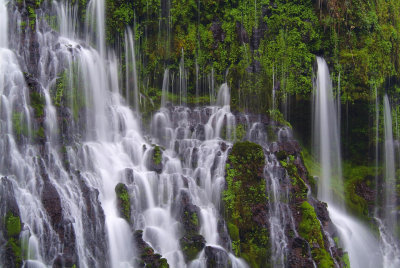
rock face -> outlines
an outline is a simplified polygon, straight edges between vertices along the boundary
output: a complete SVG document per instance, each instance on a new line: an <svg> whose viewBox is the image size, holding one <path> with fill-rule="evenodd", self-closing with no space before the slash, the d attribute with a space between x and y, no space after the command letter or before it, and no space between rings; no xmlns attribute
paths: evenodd
<svg viewBox="0 0 400 268"><path fill-rule="evenodd" d="M199 218L200 214L199 208L192 203L189 193L185 190L181 190L178 198L177 206L177 211L176 216L178 221L182 224L183 234L179 241L186 261L188 262L194 259L198 254L205 246L205 241L204 237L199 234L200 226Z"/></svg>
<svg viewBox="0 0 400 268"><path fill-rule="evenodd" d="M144 241L143 238L143 231L139 230L137 230L134 234L134 239L138 252L139 257L140 259L138 265L140 267L156 267L165 268L169 267L169 266L166 259L162 258L160 254L156 254L149 244Z"/></svg>
<svg viewBox="0 0 400 268"><path fill-rule="evenodd" d="M40 159L41 172L41 176L43 180L43 184L41 198L42 203L50 219L51 226L58 235L61 245L63 248L63 252L57 256L53 264L53 267L59 267L72 266L78 263L78 258L76 252L76 247L75 243L76 241L75 232L71 222L64 219L63 214L63 209L61 203L61 199L59 194L56 188L52 183L48 177L46 169L44 165L43 160Z"/></svg>
<svg viewBox="0 0 400 268"><path fill-rule="evenodd" d="M226 189L223 193L223 198L225 210L227 226L232 242L232 248L235 254L242 257L253 267L263 267L267 262L270 256L269 249L268 210L267 206L266 185L263 176L263 171L265 158L263 150L261 146L250 142L237 142L233 147L228 160L226 171Z"/></svg>
<svg viewBox="0 0 400 268"><path fill-rule="evenodd" d="M205 248L206 264L208 268L231 268L232 264L226 251L222 250L222 249L210 246L206 246Z"/></svg>
<svg viewBox="0 0 400 268"><path fill-rule="evenodd" d="M281 137L279 141L270 145L270 151L274 153L286 174L281 174L282 178L286 176L291 182L286 185L290 194L289 199L289 205L299 237L288 236L289 247L288 248L288 267L313 267L314 263L319 267L333 267L335 262L341 267L345 265L343 258L343 252L337 245L333 246L329 243L326 231L332 237L337 236L334 226L330 219L326 204L317 200L313 196L308 196L309 186L313 186L314 180L309 175L301 157L301 152L300 147L296 141L287 136Z"/></svg>
<svg viewBox="0 0 400 268"><path fill-rule="evenodd" d="M108 252L108 248L106 243L98 243L98 237L106 237L105 224L105 217L104 212L100 204L99 197L99 191L90 187L86 184L86 179L79 174L78 174L77 178L79 181L83 198L85 205L82 209L85 216L83 223L87 228L84 234L85 239L88 250L91 254L91 257L88 258L88 265L91 267L109 267L108 258L107 259ZM92 256L99 256L96 261Z"/></svg>

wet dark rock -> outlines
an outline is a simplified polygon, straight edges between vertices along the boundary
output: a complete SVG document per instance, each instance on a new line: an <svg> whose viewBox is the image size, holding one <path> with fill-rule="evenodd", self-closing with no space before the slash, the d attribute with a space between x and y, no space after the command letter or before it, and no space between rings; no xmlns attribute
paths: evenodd
<svg viewBox="0 0 400 268"><path fill-rule="evenodd" d="M191 158L191 165L194 170L197 167L198 163L198 148L196 147L194 147L192 151Z"/></svg>
<svg viewBox="0 0 400 268"><path fill-rule="evenodd" d="M196 258L196 257L205 246L206 242L203 236L198 234L188 234L184 236L179 240L181 246L184 257L186 261L187 262L191 261Z"/></svg>
<svg viewBox="0 0 400 268"><path fill-rule="evenodd" d="M239 22L236 22L236 31L238 36L238 40L240 44L247 43L249 43L249 39L248 34L246 30L243 25Z"/></svg>
<svg viewBox="0 0 400 268"><path fill-rule="evenodd" d="M218 220L217 229L220 239L220 243L223 247L229 251L233 250L232 249L231 244L231 240L227 229L225 220L221 219Z"/></svg>
<svg viewBox="0 0 400 268"><path fill-rule="evenodd" d="M295 237L292 242L291 249L288 255L288 267L296 268L299 267L310 268L314 267L311 258L309 245L307 241L300 237Z"/></svg>
<svg viewBox="0 0 400 268"><path fill-rule="evenodd" d="M301 149L300 146L297 141L293 140L286 140L288 141L275 142L270 145L270 148L269 148L272 153L276 153L280 151L284 151L289 155L294 155L300 153Z"/></svg>
<svg viewBox="0 0 400 268"><path fill-rule="evenodd" d="M263 37L267 29L267 27L265 23L263 22L261 22L259 26L259 28L254 28L252 29L252 33L250 41L250 49L252 50L256 50L259 48L261 40Z"/></svg>
<svg viewBox="0 0 400 268"><path fill-rule="evenodd" d="M266 226L268 223L269 216L268 213L268 208L267 204L266 204L258 203L260 204L255 204L255 205L251 207L252 215L252 220L260 226Z"/></svg>
<svg viewBox="0 0 400 268"><path fill-rule="evenodd" d="M183 228L184 232L189 233L198 233L200 228L200 224L199 220L200 210L197 206L193 204L189 193L186 189L182 189L178 197L178 201L176 205L177 208L178 206L177 217L179 221L183 226Z"/></svg>
<svg viewBox="0 0 400 268"><path fill-rule="evenodd" d="M17 202L15 198L13 185L11 181L6 177L2 177L0 180L0 212L5 215L8 213L12 213L14 215L19 217L20 213L19 208Z"/></svg>
<svg viewBox="0 0 400 268"><path fill-rule="evenodd" d="M142 263L137 266L142 267L159 267L164 268L169 267L167 260L160 255L155 253L153 248L147 243L143 240L143 232L142 230L138 230L134 232L134 240L136 247L138 251L138 254Z"/></svg>
<svg viewBox="0 0 400 268"><path fill-rule="evenodd" d="M213 42L213 47L214 49L218 48L218 44L223 42L225 39L225 34L222 28L222 26L220 22L214 21L211 26L210 29L213 35L214 43Z"/></svg>
<svg viewBox="0 0 400 268"><path fill-rule="evenodd" d="M222 142L220 146L222 152L225 152L227 148L227 144L224 142Z"/></svg>
<svg viewBox="0 0 400 268"><path fill-rule="evenodd" d="M48 214L53 228L57 233L63 246L63 251L57 259L53 266L54 267L58 267L71 266L78 262L76 251L76 244L75 232L72 223L64 220L63 213L60 196L54 185L46 178L44 181L42 192L42 198L41 196L42 203ZM56 266L60 263L64 265Z"/></svg>
<svg viewBox="0 0 400 268"><path fill-rule="evenodd" d="M185 138L185 128L182 127L177 129L176 139L181 140Z"/></svg>
<svg viewBox="0 0 400 268"><path fill-rule="evenodd" d="M197 124L195 130L195 137L200 140L203 141L205 140L205 126L202 124Z"/></svg>
<svg viewBox="0 0 400 268"><path fill-rule="evenodd" d="M23 226L23 224L20 219L20 213L14 194L14 190L12 182L6 177L0 178L0 219L2 219L0 222L0 244L4 246L4 251L0 249L0 262L7 267L17 267L21 266L22 262L21 249L21 244L19 240L19 236Z"/></svg>
<svg viewBox="0 0 400 268"><path fill-rule="evenodd" d="M181 190L177 200L177 204L175 206L177 211L176 216L177 220L182 224L183 234L179 241L184 255L185 260L188 262L194 259L198 254L204 247L206 242L203 236L199 235L200 225L200 210L197 206L193 205L191 198L187 190Z"/></svg>
<svg viewBox="0 0 400 268"><path fill-rule="evenodd" d="M281 87L281 83L280 80L276 80L278 81L275 81L274 88L272 88L276 91L279 91Z"/></svg>
<svg viewBox="0 0 400 268"><path fill-rule="evenodd" d="M329 213L327 209L327 204L323 202L315 200L315 202L313 202L314 207L316 214L318 218L323 224L330 221Z"/></svg>
<svg viewBox="0 0 400 268"><path fill-rule="evenodd" d="M251 64L246 68L246 71L250 73L257 73L261 72L262 68L261 63L257 60L253 60Z"/></svg>
<svg viewBox="0 0 400 268"><path fill-rule="evenodd" d="M96 256L97 261L91 257L88 258L89 266L94 267L108 267L107 253L108 251L106 243L98 243L99 237L106 237L105 224L105 217L104 212L99 200L99 190L89 187L86 183L86 179L79 175L77 179L78 179L84 202L83 212L86 217L82 217L84 229L85 227L84 235L87 247L91 254L91 256Z"/></svg>
<svg viewBox="0 0 400 268"><path fill-rule="evenodd" d="M154 171L160 174L161 173L163 169L162 158L163 153L161 148L158 146L154 146L154 147L149 154L149 159L147 159L146 164L147 162L147 167L150 171Z"/></svg>
<svg viewBox="0 0 400 268"><path fill-rule="evenodd" d="M370 203L373 203L375 199L375 191L370 188L365 181L369 178L365 178L367 179L357 181L357 182L355 185L355 193ZM371 179L370 180L371 182Z"/></svg>
<svg viewBox="0 0 400 268"><path fill-rule="evenodd" d="M206 263L208 268L228 268L232 267L232 264L230 260L229 256L225 250L218 248L210 246L206 246L205 249Z"/></svg>
<svg viewBox="0 0 400 268"><path fill-rule="evenodd" d="M45 180L43 185L42 194L42 203L47 212L49 216L53 226L57 226L61 224L63 219L62 209L60 196L59 195L55 187L49 180Z"/></svg>
<svg viewBox="0 0 400 268"><path fill-rule="evenodd" d="M128 184L133 184L134 182L134 174L133 169L130 168L126 168L124 172L124 176Z"/></svg>

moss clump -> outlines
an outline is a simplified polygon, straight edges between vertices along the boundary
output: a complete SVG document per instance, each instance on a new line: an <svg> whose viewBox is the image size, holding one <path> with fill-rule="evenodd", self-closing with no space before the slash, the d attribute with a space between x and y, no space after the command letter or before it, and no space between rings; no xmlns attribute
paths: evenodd
<svg viewBox="0 0 400 268"><path fill-rule="evenodd" d="M37 118L39 118L43 116L44 115L45 101L45 97L41 94L38 92L31 92L30 94L31 106L33 107L36 119Z"/></svg>
<svg viewBox="0 0 400 268"><path fill-rule="evenodd" d="M265 157L261 146L247 141L235 143L230 154L226 168L226 182L227 186L223 193L223 199L225 207L225 215L229 234L232 240L232 245L234 253L239 256L244 258L252 267L264 267L268 259L269 251L269 233L265 226L265 222L258 220L266 216L266 204L268 200L266 193L266 184L263 175L263 169L265 161Z"/></svg>
<svg viewBox="0 0 400 268"><path fill-rule="evenodd" d="M22 136L28 137L29 133L29 127L24 118L24 114L20 112L13 112L12 116L12 120L14 133L18 140L22 140Z"/></svg>
<svg viewBox="0 0 400 268"><path fill-rule="evenodd" d="M312 256L318 265L318 267L333 267L334 265L333 260L329 254L325 249L324 242L322 234L321 226L314 209L306 200L300 206L302 217L301 221L299 225L299 233L303 238L307 240L310 245L311 249Z"/></svg>
<svg viewBox="0 0 400 268"><path fill-rule="evenodd" d="M205 244L205 240L201 235L193 233L187 233L186 235L179 240L184 257L187 262L194 260L203 248L204 248Z"/></svg>
<svg viewBox="0 0 400 268"><path fill-rule="evenodd" d="M6 215L5 220L5 224L7 236L8 240L6 245L7 249L13 256L13 260L16 267L17 267L21 266L22 262L22 256L21 243L19 239L19 237L21 230L21 222L19 217L14 215L14 214L10 212Z"/></svg>
<svg viewBox="0 0 400 268"><path fill-rule="evenodd" d="M294 163L295 159L295 156L291 155L286 155L288 154L284 151L280 151L276 154L278 159L284 158L284 160L280 160L280 164L285 168L292 181L292 186L294 187L295 191L295 197L298 198L303 199L303 200L307 198L308 188L306 184L303 179L299 176L297 167Z"/></svg>
<svg viewBox="0 0 400 268"><path fill-rule="evenodd" d="M345 180L344 185L344 195L346 207L356 215L360 218L367 222L370 222L369 210L369 206L373 206L374 196L374 192L370 189L371 181L374 181L376 168L373 166L356 166L346 163L344 166L344 176ZM363 186L362 188L359 186Z"/></svg>
<svg viewBox="0 0 400 268"><path fill-rule="evenodd" d="M162 158L162 154L161 150L159 146L155 146L154 149L153 156L153 160L156 165L157 165L161 164Z"/></svg>
<svg viewBox="0 0 400 268"><path fill-rule="evenodd" d="M14 236L18 236L21 231L21 224L20 219L18 216L14 216L12 213L8 213L6 217L6 226L7 236L10 237Z"/></svg>
<svg viewBox="0 0 400 268"><path fill-rule="evenodd" d="M117 197L118 208L121 215L121 216L129 222L131 221L130 197L128 191L127 187L124 183L120 183L116 185L115 190Z"/></svg>

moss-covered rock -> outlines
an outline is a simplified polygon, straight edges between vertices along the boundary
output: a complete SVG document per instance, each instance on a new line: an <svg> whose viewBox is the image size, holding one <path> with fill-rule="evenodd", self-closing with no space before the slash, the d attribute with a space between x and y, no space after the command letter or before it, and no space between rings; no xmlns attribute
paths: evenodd
<svg viewBox="0 0 400 268"><path fill-rule="evenodd" d="M319 267L334 267L334 261L325 248L322 232L321 226L314 209L306 200L301 204L300 209L302 216L301 222L298 227L299 233L310 245L311 249L312 257Z"/></svg>
<svg viewBox="0 0 400 268"><path fill-rule="evenodd" d="M194 260L196 257L205 246L206 242L203 236L200 235L195 233L188 233L179 240L182 251L187 262Z"/></svg>
<svg viewBox="0 0 400 268"><path fill-rule="evenodd" d="M239 142L234 144L229 156L228 162L226 168L226 188L223 193L223 197L227 227L232 240L232 247L235 254L242 257L253 267L266 267L269 257L269 232L267 228L268 218L266 205L268 200L266 193L266 185L263 176L263 172L265 157L261 146L250 142Z"/></svg>
<svg viewBox="0 0 400 268"><path fill-rule="evenodd" d="M147 243L143 240L143 231L141 230L137 230L134 234L134 240L138 251L138 255L140 259L138 265L140 267L146 267L150 268L155 267L166 268L170 267L166 259L164 258L159 254L155 253L153 248Z"/></svg>
<svg viewBox="0 0 400 268"><path fill-rule="evenodd" d="M160 146L155 145L153 149L151 149L150 153L150 157L147 161L147 168L152 171L154 171L160 174L161 173L163 168L162 159L163 152Z"/></svg>
<svg viewBox="0 0 400 268"><path fill-rule="evenodd" d="M122 183L118 183L115 188L115 190L117 198L117 207L122 218L126 219L130 224L131 220L131 210L130 205L131 205L130 201L130 197L127 186L126 185Z"/></svg>
<svg viewBox="0 0 400 268"><path fill-rule="evenodd" d="M22 254L21 243L19 238L21 230L21 221L19 216L15 215L11 212L8 212L4 220L5 221L6 233L7 242L6 245L7 263L10 265L15 265L15 267L21 267L23 258Z"/></svg>
<svg viewBox="0 0 400 268"><path fill-rule="evenodd" d="M199 234L200 228L200 211L198 207L193 204L189 194L186 190L181 190L181 191L178 197L178 201L176 205L178 207L177 212L177 217L178 221L182 224L183 234L179 241L186 262L192 261L200 252L205 246L206 241L203 236Z"/></svg>

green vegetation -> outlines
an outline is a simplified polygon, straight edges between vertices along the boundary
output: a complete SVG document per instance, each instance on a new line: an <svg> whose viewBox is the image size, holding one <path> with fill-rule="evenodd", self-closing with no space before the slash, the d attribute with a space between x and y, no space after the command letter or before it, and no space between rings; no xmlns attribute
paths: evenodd
<svg viewBox="0 0 400 268"><path fill-rule="evenodd" d="M154 149L153 156L153 160L156 165L157 165L161 164L162 160L162 154L161 150L159 146L155 146Z"/></svg>
<svg viewBox="0 0 400 268"><path fill-rule="evenodd" d="M277 157L280 162L281 166L285 168L292 181L292 186L294 187L295 191L295 196L291 197L302 199L306 199L307 198L308 188L306 184L303 179L299 176L297 167L294 163L295 159L295 156L291 155L286 155L288 154L284 151L281 151L277 152Z"/></svg>
<svg viewBox="0 0 400 268"><path fill-rule="evenodd" d="M7 248L11 249L11 251L13 255L12 257L14 261L14 263L18 268L22 263L22 256L21 243L19 237L21 230L21 221L19 217L14 215L14 214L10 212L6 214L5 221L6 232L8 240L6 246Z"/></svg>
<svg viewBox="0 0 400 268"><path fill-rule="evenodd" d="M122 183L118 183L115 188L115 190L117 197L117 205L121 215L121 217L128 221L129 223L131 222L131 218L130 197L128 191L128 189L126 185Z"/></svg>
<svg viewBox="0 0 400 268"><path fill-rule="evenodd" d="M79 113L87 106L86 100L85 93L81 79L81 75L79 71L79 67L77 63L73 63L70 67L59 74L55 84L55 88L51 92L52 99L53 103L56 107L67 107L71 108L75 122L79 121Z"/></svg>
<svg viewBox="0 0 400 268"><path fill-rule="evenodd" d="M227 223L228 231L232 240L232 246L235 254L242 257L253 267L265 267L268 261L269 251L269 233L265 225L254 219L256 213L266 213L266 205L268 198L266 195L266 186L264 178L262 177L265 158L262 147L259 145L247 141L235 143L229 156L228 163L226 167L226 182L227 186L223 193L223 198L225 209L225 216Z"/></svg>
<svg viewBox="0 0 400 268"><path fill-rule="evenodd" d="M28 137L29 135L29 127L24 118L24 114L20 112L13 112L12 117L12 121L14 133L18 140L21 140L22 136Z"/></svg>
<svg viewBox="0 0 400 268"><path fill-rule="evenodd" d="M347 207L353 214L367 222L372 223L370 216L371 216L372 211L369 210L374 204L375 199L372 190L374 186L376 168L373 166L356 166L346 163L344 166L344 172L343 176L345 181L344 185L345 195L345 203ZM359 195L364 193L364 196Z"/></svg>
<svg viewBox="0 0 400 268"><path fill-rule="evenodd" d="M326 251L322 234L321 226L314 209L306 200L301 204L300 208L302 216L302 219L299 225L299 233L303 238L307 240L310 245L313 259L314 259L319 267L333 267L334 265L333 260L327 251Z"/></svg>

